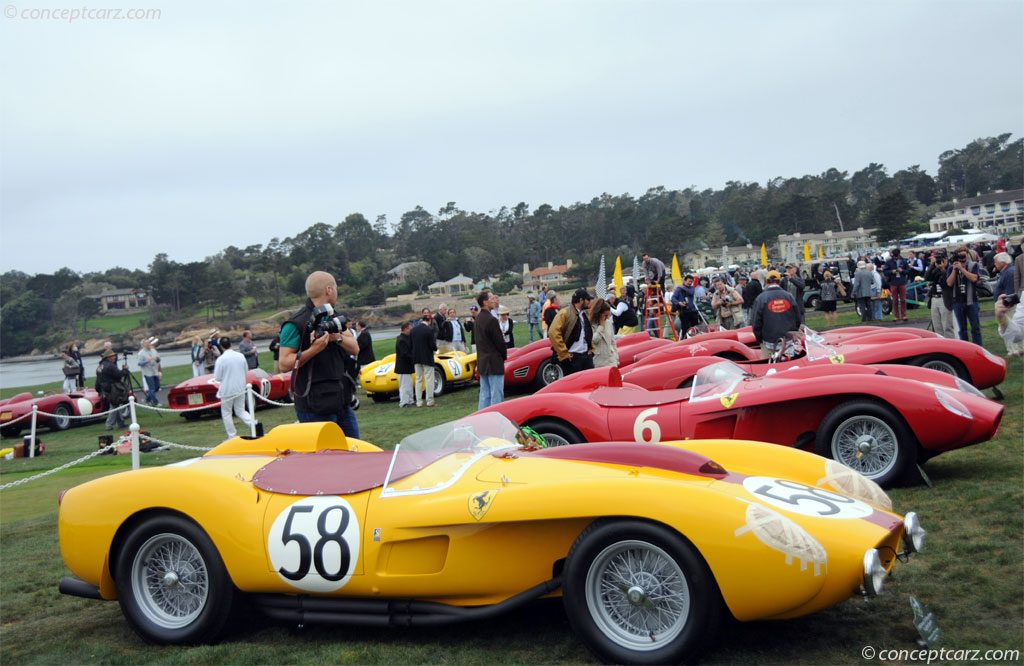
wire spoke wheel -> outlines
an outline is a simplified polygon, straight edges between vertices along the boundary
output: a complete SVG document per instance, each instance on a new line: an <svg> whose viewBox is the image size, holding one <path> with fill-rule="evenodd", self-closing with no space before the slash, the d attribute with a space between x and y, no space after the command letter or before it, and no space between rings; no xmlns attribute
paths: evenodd
<svg viewBox="0 0 1024 666"><path fill-rule="evenodd" d="M71 411L68 405L62 403L55 406L53 410L53 414L50 422L53 429L58 430L65 430L70 427L71 419L70 417Z"/></svg>
<svg viewBox="0 0 1024 666"><path fill-rule="evenodd" d="M895 464L899 453L899 442L893 429L881 419L871 415L858 415L843 421L836 429L832 438L832 450L834 459L870 478L876 478L889 472Z"/></svg>
<svg viewBox="0 0 1024 666"><path fill-rule="evenodd" d="M545 386L549 385L563 377L563 370L557 363L549 362L543 366L541 370L542 384Z"/></svg>
<svg viewBox="0 0 1024 666"><path fill-rule="evenodd" d="M585 588L588 609L602 633L619 645L630 650L645 651L657 649L677 637L686 625L690 610L690 589L684 572L672 557L656 545L638 540L616 542L604 549L597 557L588 571Z"/></svg>
<svg viewBox="0 0 1024 666"><path fill-rule="evenodd" d="M149 621L158 626L169 629L181 628L193 622L205 608L208 599L210 588L207 564L198 549L188 540L176 534L164 533L152 536L137 551L131 566L132 591L139 608Z"/></svg>

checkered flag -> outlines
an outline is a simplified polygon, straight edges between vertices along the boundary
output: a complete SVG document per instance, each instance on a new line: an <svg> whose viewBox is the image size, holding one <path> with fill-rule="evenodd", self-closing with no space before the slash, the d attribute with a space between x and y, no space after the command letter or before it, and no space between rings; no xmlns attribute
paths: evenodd
<svg viewBox="0 0 1024 666"><path fill-rule="evenodd" d="M607 299L607 280L604 254L601 257L595 292L597 298Z"/></svg>

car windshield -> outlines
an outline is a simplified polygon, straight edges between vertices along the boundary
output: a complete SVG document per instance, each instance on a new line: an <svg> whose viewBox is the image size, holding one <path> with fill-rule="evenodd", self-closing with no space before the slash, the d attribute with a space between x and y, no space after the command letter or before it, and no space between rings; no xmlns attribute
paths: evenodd
<svg viewBox="0 0 1024 666"><path fill-rule="evenodd" d="M815 339L809 336L804 341L808 361L817 361L823 359L829 359L838 357L839 355L836 349L827 345L820 339Z"/></svg>
<svg viewBox="0 0 1024 666"><path fill-rule="evenodd" d="M735 388L746 376L744 370L731 361L724 361L701 368L695 375L691 389L690 402L717 399L732 393Z"/></svg>
<svg viewBox="0 0 1024 666"><path fill-rule="evenodd" d="M427 429L405 437L395 447L381 494L381 498L406 495L433 493L451 486L478 460L499 450L531 445L533 440L514 423L499 413L493 412L472 415Z"/></svg>

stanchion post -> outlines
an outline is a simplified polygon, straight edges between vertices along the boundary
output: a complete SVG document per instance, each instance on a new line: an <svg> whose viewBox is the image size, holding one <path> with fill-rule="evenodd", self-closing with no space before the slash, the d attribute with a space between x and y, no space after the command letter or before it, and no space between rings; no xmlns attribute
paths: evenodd
<svg viewBox="0 0 1024 666"><path fill-rule="evenodd" d="M35 442L36 438L38 411L38 405L33 404L32 409L32 413L30 429L30 436L28 458L34 458Z"/></svg>
<svg viewBox="0 0 1024 666"><path fill-rule="evenodd" d="M130 425L129 429L131 434L132 450L132 469L135 470L139 469L139 434L140 428L137 419L136 403L134 394L130 394L129 399Z"/></svg>
<svg viewBox="0 0 1024 666"><path fill-rule="evenodd" d="M251 418L249 426L250 430L250 436L256 438L255 399L252 384L247 382L246 387L248 412Z"/></svg>
<svg viewBox="0 0 1024 666"><path fill-rule="evenodd" d="M133 421L129 427L132 447L131 451L132 467L133 470L138 470L140 466L140 439L139 437L140 425Z"/></svg>

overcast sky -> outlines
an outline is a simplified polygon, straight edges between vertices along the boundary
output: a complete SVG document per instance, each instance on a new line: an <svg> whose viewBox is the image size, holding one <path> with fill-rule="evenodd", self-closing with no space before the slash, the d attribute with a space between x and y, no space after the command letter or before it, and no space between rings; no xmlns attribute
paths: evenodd
<svg viewBox="0 0 1024 666"><path fill-rule="evenodd" d="M394 221L417 204L434 213L450 200L467 210L488 211L516 203L568 205L605 193L641 195L651 186L721 188L727 180L757 181L884 163L890 173L917 164L935 176L939 153L1000 132L1024 135L1024 4L1020 0L779 2L610 0L342 2L130 2L131 7L159 9L159 19L37 18L42 2L10 0L0 21L0 271L52 272L64 265L78 271L146 267L160 251L180 262L197 261L230 245L243 247L293 235L318 222L336 224L353 211ZM80 9L88 3L47 0L49 9Z"/></svg>

